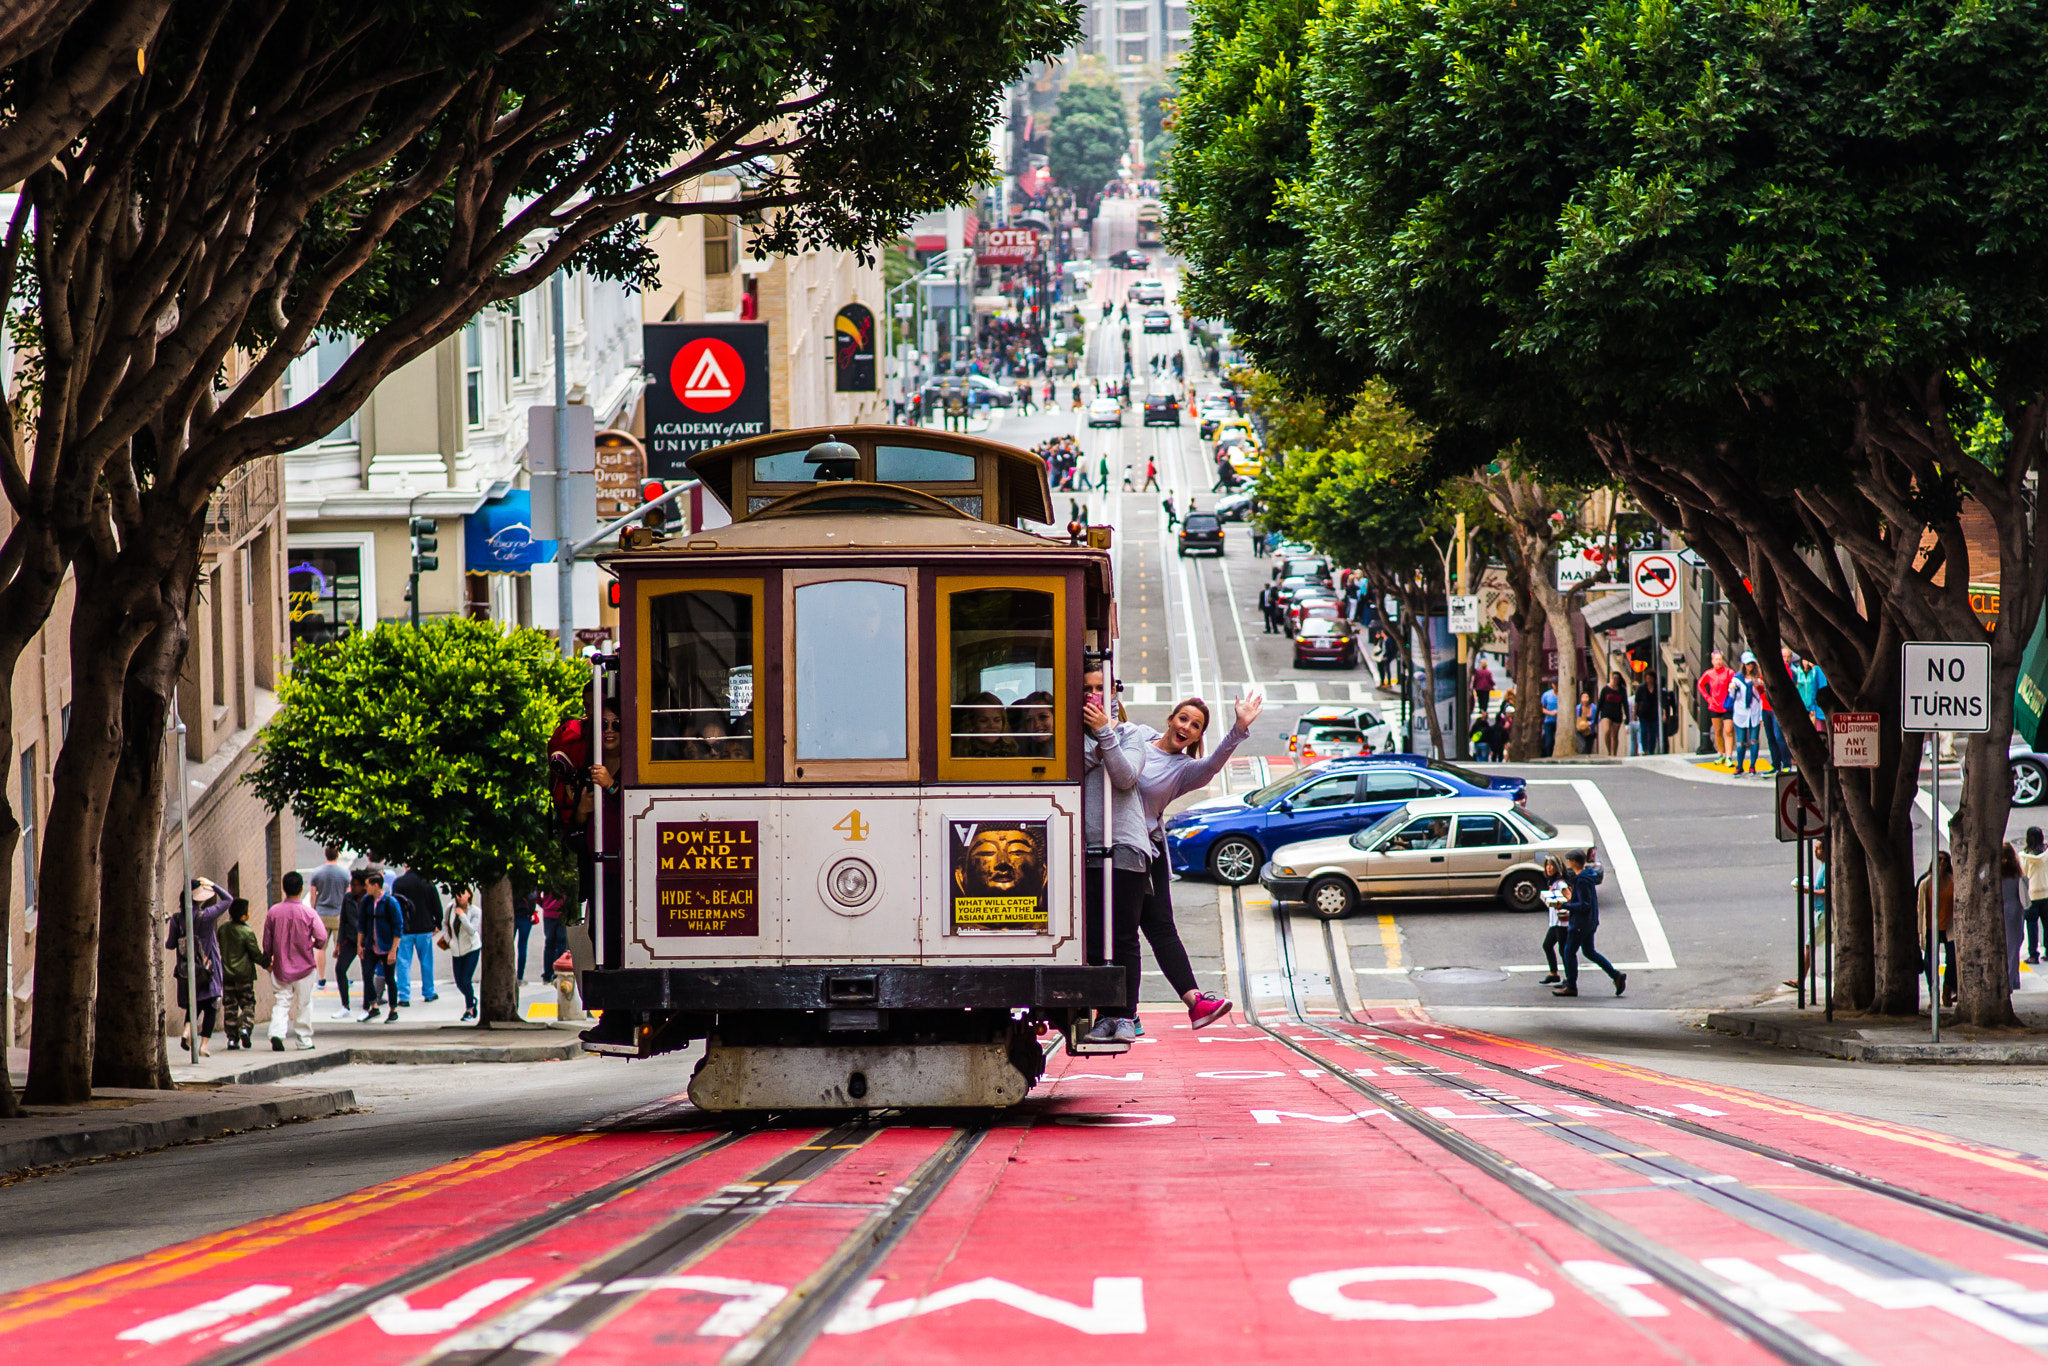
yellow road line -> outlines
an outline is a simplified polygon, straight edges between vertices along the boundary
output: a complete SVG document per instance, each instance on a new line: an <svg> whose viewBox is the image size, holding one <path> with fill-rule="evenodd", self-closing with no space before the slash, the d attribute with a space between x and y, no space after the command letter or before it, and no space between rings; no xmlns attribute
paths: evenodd
<svg viewBox="0 0 2048 1366"><path fill-rule="evenodd" d="M1405 966L1401 949L1398 929L1393 915L1389 913L1381 913L1377 917L1381 944L1385 954L1385 967L1389 969L1399 969Z"/></svg>
<svg viewBox="0 0 2048 1366"><path fill-rule="evenodd" d="M406 1203L509 1171L524 1164L600 1136L595 1134L567 1134L520 1142L390 1181L369 1189L161 1249L73 1276L31 1287L0 1298L0 1334L90 1308L135 1291L164 1285Z"/></svg>

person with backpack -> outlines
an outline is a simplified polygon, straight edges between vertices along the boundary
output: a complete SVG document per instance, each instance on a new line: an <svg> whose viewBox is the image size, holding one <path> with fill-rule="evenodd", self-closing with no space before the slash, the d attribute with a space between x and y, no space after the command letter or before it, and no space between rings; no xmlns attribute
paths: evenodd
<svg viewBox="0 0 2048 1366"><path fill-rule="evenodd" d="M218 934L222 957L224 989L224 1019L229 1050L243 1050L251 1047L250 1039L256 1012L256 985L258 969L269 965L269 960L248 920L250 907L246 899L236 898L231 905L228 923L220 927ZM294 871L287 878L299 877Z"/></svg>
<svg viewBox="0 0 2048 1366"><path fill-rule="evenodd" d="M1613 982L1616 996L1622 995L1626 987L1626 976L1597 951L1595 942L1599 921L1597 886L1602 879L1601 866L1589 859L1587 852L1576 850L1567 855L1566 866L1570 895L1564 909L1568 931L1565 944L1563 985L1553 988L1553 996L1577 997L1578 958L1581 954L1604 971Z"/></svg>
<svg viewBox="0 0 2048 1366"><path fill-rule="evenodd" d="M412 865L408 869L397 878L391 889L399 903L402 917L402 933L395 965L399 1007L411 1005L408 959L419 968L422 1001L436 1002L433 938L445 925L444 909L437 888Z"/></svg>
<svg viewBox="0 0 2048 1366"><path fill-rule="evenodd" d="M372 868L366 875L366 894L358 909L358 953L364 965L364 1013L358 1022L367 1023L376 1019L380 979L388 1004L384 1023L396 1023L399 997L395 978L399 941L403 933L402 911L396 897L386 892L384 870Z"/></svg>
<svg viewBox="0 0 2048 1366"><path fill-rule="evenodd" d="M349 967L358 961L359 932L358 923L367 898L366 868L358 867L350 870L348 887L342 902L333 949L334 972L340 999L339 1008L329 1017L334 1020L347 1020L354 1017L349 1005L350 993ZM366 1002L368 991L369 963L364 962Z"/></svg>

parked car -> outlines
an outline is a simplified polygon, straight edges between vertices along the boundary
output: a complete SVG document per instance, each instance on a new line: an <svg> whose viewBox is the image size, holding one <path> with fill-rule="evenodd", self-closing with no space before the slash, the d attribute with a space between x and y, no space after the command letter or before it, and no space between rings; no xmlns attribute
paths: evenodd
<svg viewBox="0 0 2048 1366"><path fill-rule="evenodd" d="M1220 518L1212 511L1191 512L1181 520L1178 536L1178 552L1184 558L1193 551L1211 551L1219 557L1224 554L1224 534Z"/></svg>
<svg viewBox="0 0 2048 1366"><path fill-rule="evenodd" d="M1370 743L1362 731L1355 727L1326 725L1313 727L1307 733L1289 737L1299 763L1309 764L1331 759L1363 757L1370 754Z"/></svg>
<svg viewBox="0 0 2048 1366"><path fill-rule="evenodd" d="M2014 806L2036 806L2048 801L2048 756L2037 752L2023 739L2015 735L2009 743L2009 759L2011 771L2011 801Z"/></svg>
<svg viewBox="0 0 2048 1366"><path fill-rule="evenodd" d="M1319 581L1299 576L1289 576L1281 579L1276 586L1277 603L1283 608L1289 607L1296 598L1313 593L1327 596L1327 591Z"/></svg>
<svg viewBox="0 0 2048 1366"><path fill-rule="evenodd" d="M1359 730L1364 734L1374 753L1390 753L1396 749L1396 736L1393 727L1371 708L1319 707L1307 712L1297 719L1295 735L1290 737L1290 752L1296 752L1298 738L1318 726L1348 726Z"/></svg>
<svg viewBox="0 0 2048 1366"><path fill-rule="evenodd" d="M1146 396L1143 408L1143 425L1180 425L1181 410L1178 403L1171 394L1155 394Z"/></svg>
<svg viewBox="0 0 2048 1366"><path fill-rule="evenodd" d="M1349 622L1329 619L1310 619L1298 628L1294 642L1294 663L1297 668L1315 664L1334 664L1343 668L1356 668L1358 661L1358 645Z"/></svg>
<svg viewBox="0 0 2048 1366"><path fill-rule="evenodd" d="M1295 841L1347 834L1364 829L1401 804L1418 799L1460 796L1491 797L1515 804L1527 789L1522 779L1496 778L1411 753L1329 759L1286 773L1253 793L1209 798L1172 815L1165 822L1169 861L1176 874L1205 874L1232 885L1249 884L1270 852Z"/></svg>
<svg viewBox="0 0 2048 1366"><path fill-rule="evenodd" d="M1535 911L1543 907L1542 861L1592 844L1591 828L1580 825L1559 827L1498 797L1442 797L1407 801L1388 811L1373 826L1352 834L1313 838L1277 847L1258 880L1278 902L1299 902L1324 919L1339 919L1364 905L1384 901L1493 899L1511 911Z"/></svg>
<svg viewBox="0 0 2048 1366"><path fill-rule="evenodd" d="M1143 313L1142 325L1144 333L1170 333L1172 329L1172 314L1163 308L1152 308Z"/></svg>
<svg viewBox="0 0 2048 1366"><path fill-rule="evenodd" d="M1216 498L1214 510L1224 522L1243 521L1248 517L1258 495L1257 487L1249 487Z"/></svg>
<svg viewBox="0 0 2048 1366"><path fill-rule="evenodd" d="M1131 269L1148 269L1152 261L1149 254L1139 250L1120 250L1110 255L1109 260L1112 267Z"/></svg>
<svg viewBox="0 0 2048 1366"><path fill-rule="evenodd" d="M1087 425L1091 427L1109 426L1114 427L1122 427L1123 407L1117 400L1105 397L1092 400L1087 411Z"/></svg>
<svg viewBox="0 0 2048 1366"><path fill-rule="evenodd" d="M1256 447L1238 446L1231 449L1230 458L1232 469L1241 479L1257 479L1263 474L1262 453Z"/></svg>
<svg viewBox="0 0 2048 1366"><path fill-rule="evenodd" d="M1288 605L1285 626L1286 633L1291 637L1298 633L1304 622L1316 618L1335 621L1341 617L1341 604L1324 590L1296 596Z"/></svg>
<svg viewBox="0 0 2048 1366"><path fill-rule="evenodd" d="M986 376L969 375L962 381L969 391L974 402L986 406L1009 407L1015 403L1015 390Z"/></svg>
<svg viewBox="0 0 2048 1366"><path fill-rule="evenodd" d="M1235 416L1234 412L1226 405L1211 403L1203 403L1198 410L1198 435L1205 441L1212 439L1221 424Z"/></svg>

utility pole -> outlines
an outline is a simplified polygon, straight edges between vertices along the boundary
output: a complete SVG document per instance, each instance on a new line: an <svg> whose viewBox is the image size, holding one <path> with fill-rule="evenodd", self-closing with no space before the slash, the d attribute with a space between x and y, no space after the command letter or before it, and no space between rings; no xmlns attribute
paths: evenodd
<svg viewBox="0 0 2048 1366"><path fill-rule="evenodd" d="M566 369L565 293L563 271L557 270L550 280L555 394L553 429L557 542L556 550L559 645L564 658L576 659L573 579L575 550L569 531L572 525L570 482L568 475L568 387Z"/></svg>

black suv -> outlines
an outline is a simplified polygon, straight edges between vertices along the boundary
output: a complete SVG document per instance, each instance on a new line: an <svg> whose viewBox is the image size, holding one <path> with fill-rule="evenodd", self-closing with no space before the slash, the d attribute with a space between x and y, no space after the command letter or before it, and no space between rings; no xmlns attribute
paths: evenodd
<svg viewBox="0 0 2048 1366"><path fill-rule="evenodd" d="M1220 519L1215 512L1189 512L1181 523L1178 538L1178 550L1181 557L1185 557L1193 551L1211 551L1220 557L1224 554L1224 534Z"/></svg>
<svg viewBox="0 0 2048 1366"><path fill-rule="evenodd" d="M1149 267L1151 259L1147 253L1137 250L1120 250L1110 255L1110 263L1113 267L1129 269L1143 269Z"/></svg>
<svg viewBox="0 0 2048 1366"><path fill-rule="evenodd" d="M1165 394L1147 396L1144 401L1143 425L1180 425L1181 413L1179 405L1173 396Z"/></svg>

